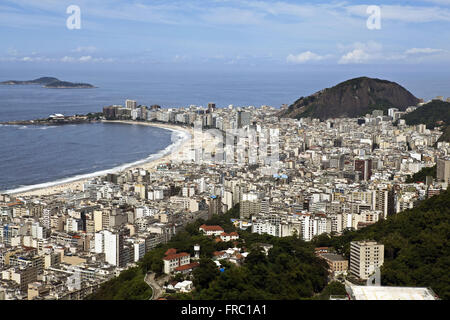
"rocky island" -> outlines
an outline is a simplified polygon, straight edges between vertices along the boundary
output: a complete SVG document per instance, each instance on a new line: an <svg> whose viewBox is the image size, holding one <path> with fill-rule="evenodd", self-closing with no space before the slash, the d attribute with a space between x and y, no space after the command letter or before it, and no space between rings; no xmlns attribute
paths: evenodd
<svg viewBox="0 0 450 320"><path fill-rule="evenodd" d="M83 88L81 89L90 88L96 88L92 85L87 83L75 83L66 81L62 81L56 78L52 77L43 77L33 80L20 81L16 80L11 80L0 82L1 85L40 85L45 88L62 89Z"/></svg>

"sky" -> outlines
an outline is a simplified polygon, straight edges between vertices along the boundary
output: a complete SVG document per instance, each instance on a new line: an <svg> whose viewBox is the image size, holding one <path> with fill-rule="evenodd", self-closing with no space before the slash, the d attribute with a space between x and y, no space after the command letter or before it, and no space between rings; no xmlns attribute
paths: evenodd
<svg viewBox="0 0 450 320"><path fill-rule="evenodd" d="M108 68L122 68L137 69L157 66L168 70L178 68L229 69L288 70L299 68L333 68L357 66L377 66L387 69L391 66L443 70L450 65L450 0L394 1L390 0L364 1L238 0L9 0L1 0L0 5L0 73L2 67L20 66L26 68L50 65L79 69ZM69 28L79 20L73 18L74 11L67 9L76 5L80 10L79 28Z"/></svg>

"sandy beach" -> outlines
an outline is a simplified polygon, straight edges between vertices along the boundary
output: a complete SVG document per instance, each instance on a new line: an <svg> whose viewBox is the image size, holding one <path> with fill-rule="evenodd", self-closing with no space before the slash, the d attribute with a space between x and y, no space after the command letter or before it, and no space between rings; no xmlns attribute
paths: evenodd
<svg viewBox="0 0 450 320"><path fill-rule="evenodd" d="M193 129L174 125L147 122L127 121L104 121L105 123L118 123L134 125L144 125L177 131L182 131L189 134L189 138L175 148L172 152L154 160L150 160L149 162L141 163L135 166L130 166L124 170L129 170L135 168L142 168L149 171L153 171L162 163L167 163L174 159L182 159L184 151L189 149L193 136ZM79 180L69 182L41 188L37 187L36 189L10 194L18 197L43 196L63 193L65 190L82 191L84 183L93 178L83 178ZM101 177L103 174L99 174Z"/></svg>

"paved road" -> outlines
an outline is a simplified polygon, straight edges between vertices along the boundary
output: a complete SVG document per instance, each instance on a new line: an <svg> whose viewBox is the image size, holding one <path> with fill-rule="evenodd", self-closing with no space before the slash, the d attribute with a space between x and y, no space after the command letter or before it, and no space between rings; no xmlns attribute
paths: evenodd
<svg viewBox="0 0 450 320"><path fill-rule="evenodd" d="M155 273L147 273L147 274L144 279L145 282L151 287L152 291L152 297L148 300L157 300L163 293L164 292L161 286L168 278L168 276L165 276L161 278L157 281L156 279L155 281Z"/></svg>

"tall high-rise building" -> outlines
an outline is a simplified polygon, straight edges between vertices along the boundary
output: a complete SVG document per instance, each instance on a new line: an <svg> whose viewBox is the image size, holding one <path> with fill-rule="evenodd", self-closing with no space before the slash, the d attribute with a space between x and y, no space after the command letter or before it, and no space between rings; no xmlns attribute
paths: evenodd
<svg viewBox="0 0 450 320"><path fill-rule="evenodd" d="M95 234L95 253L105 253L105 261L110 264L119 267L123 267L126 265L126 261L124 251L124 245L123 234L120 232L112 232L108 230L103 230Z"/></svg>
<svg viewBox="0 0 450 320"><path fill-rule="evenodd" d="M214 112L215 108L216 108L216 104L211 102L209 103L208 104L208 111L210 112Z"/></svg>
<svg viewBox="0 0 450 320"><path fill-rule="evenodd" d="M372 160L370 159L355 159L354 162L354 170L360 173L360 179L365 181L370 180L370 179L372 175Z"/></svg>
<svg viewBox="0 0 450 320"><path fill-rule="evenodd" d="M42 226L49 230L51 229L51 224L50 224L52 213L52 209L46 208L44 210L43 208L41 223L42 221Z"/></svg>
<svg viewBox="0 0 450 320"><path fill-rule="evenodd" d="M208 215L210 219L213 215L221 214L222 212L222 203L221 198L220 196L212 195L211 195L208 200Z"/></svg>
<svg viewBox="0 0 450 320"><path fill-rule="evenodd" d="M245 193L242 195L242 199L240 203L240 218L243 219L248 219L252 216L260 213L261 211L261 201L258 196L257 194L251 193Z"/></svg>
<svg viewBox="0 0 450 320"><path fill-rule="evenodd" d="M437 164L437 177L436 177L439 182L445 182L449 183L450 181L450 159L438 159Z"/></svg>
<svg viewBox="0 0 450 320"><path fill-rule="evenodd" d="M242 128L246 126L250 125L251 116L249 112L242 111L238 111L237 118L237 128Z"/></svg>
<svg viewBox="0 0 450 320"><path fill-rule="evenodd" d="M383 265L384 261L384 245L378 243L374 241L352 241L350 247L350 273L363 280L366 280L374 273L376 269Z"/></svg>
<svg viewBox="0 0 450 320"><path fill-rule="evenodd" d="M139 198L140 199L146 199L147 191L147 189L145 185L141 184L135 184L134 186L134 190L136 194Z"/></svg>
<svg viewBox="0 0 450 320"><path fill-rule="evenodd" d="M376 190L375 193L375 200L374 202L375 206L375 210L378 210L383 212L383 217L386 218L391 215L395 213L395 193L394 191L391 187L390 189Z"/></svg>
<svg viewBox="0 0 450 320"><path fill-rule="evenodd" d="M133 100L126 100L125 103L125 107L128 109L136 109L137 105L137 102Z"/></svg>

